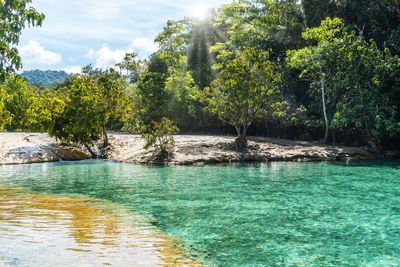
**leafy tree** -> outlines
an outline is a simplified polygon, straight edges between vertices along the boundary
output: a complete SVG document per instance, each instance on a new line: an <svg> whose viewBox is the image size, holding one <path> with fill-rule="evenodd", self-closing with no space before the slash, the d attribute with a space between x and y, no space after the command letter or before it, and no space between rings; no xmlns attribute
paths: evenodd
<svg viewBox="0 0 400 267"><path fill-rule="evenodd" d="M289 64L302 70L301 76L311 78L315 87L320 90L322 98L322 106L325 125L325 142L327 141L330 128L339 129L354 127L367 138L366 142L374 143L374 146L379 146L379 137L385 134L394 135L399 129L396 120L396 109L390 105L389 97L382 90L382 80L381 75L390 63L383 56L375 42L366 42L361 36L357 36L354 32L347 32L342 21L338 18L334 19L326 18L319 27L306 30L303 35L306 39L315 41L317 45L313 45L297 50L288 52L288 60Z"/></svg>
<svg viewBox="0 0 400 267"><path fill-rule="evenodd" d="M315 40L318 44L314 46L308 46L304 48L297 50L288 51L287 63L291 66L299 69L302 71L299 77L306 77L310 78L314 86L319 89L321 93L322 111L325 124L325 133L324 142L326 143L328 139L331 119L328 118L327 102L326 97L328 87L328 93L334 97L339 92L335 92L335 85L338 79L337 76L337 68L340 64L338 60L340 56L339 54L342 43L342 39L341 38L344 33L344 23L338 18L332 19L328 18L322 22L320 27L313 28L309 28L303 33L303 37L307 40ZM332 117L335 111L331 111L331 115Z"/></svg>
<svg viewBox="0 0 400 267"><path fill-rule="evenodd" d="M3 98L4 107L13 117L12 122L5 128L8 130L14 131L18 129L24 129L25 127L24 123L27 117L27 111L32 103L32 99L36 93L34 89L27 85L27 81L17 74L16 76L10 76L6 81L6 83L0 86L1 90L6 93L7 97Z"/></svg>
<svg viewBox="0 0 400 267"><path fill-rule="evenodd" d="M76 76L71 87L64 93L60 93L57 95L51 94L43 96L39 96L29 110L31 117L28 122L31 129L35 129L42 132L46 131L51 136L63 142L71 142L85 146L94 158L98 157L89 146L102 135L102 129L101 125L105 124L107 117L102 107L101 91L97 84L89 77L85 76Z"/></svg>
<svg viewBox="0 0 400 267"><path fill-rule="evenodd" d="M345 92L337 105L337 109L334 117L333 124L337 127L344 128L355 127L360 130L367 143L379 152L381 139L385 136L392 137L400 131L400 125L397 112L396 107L391 104L390 97L390 93L383 91L383 77L385 73L392 72L394 68L398 68L398 58L393 59L388 51L385 58L374 42L369 44L361 38L357 38L354 34L348 34L343 41L347 44L344 48L345 53L341 58L340 71L338 74L340 78L338 86L342 87Z"/></svg>
<svg viewBox="0 0 400 267"><path fill-rule="evenodd" d="M171 134L176 132L178 128L172 124L170 120L165 117L168 109L168 102L169 94L166 88L166 83L167 79L165 74L154 72L148 72L141 75L134 97L135 99L134 105L132 108L132 115L125 128L132 131L141 133L146 142L145 148L147 149L152 146L160 149L161 155L163 157L168 156L167 150L175 144Z"/></svg>
<svg viewBox="0 0 400 267"><path fill-rule="evenodd" d="M12 115L9 111L4 109L5 104L4 103L6 98L8 98L8 96L4 90L2 89L4 88L0 88L0 130L3 130L5 126L11 124L12 120Z"/></svg>
<svg viewBox="0 0 400 267"><path fill-rule="evenodd" d="M90 79L94 81L98 89L98 95L99 101L96 106L99 113L103 114L104 118L104 121L100 120L99 123L102 129L103 135L103 146L106 147L109 145L108 137L106 129L106 125L110 117L115 118L125 119L126 115L129 111L128 97L124 94L124 87L120 78L120 75L115 70L111 68L106 71L98 70L94 70L89 66L85 66L85 75Z"/></svg>
<svg viewBox="0 0 400 267"><path fill-rule="evenodd" d="M281 78L274 63L268 60L269 56L267 52L258 50L251 48L247 48L243 51L236 50L234 59L229 60L224 64L219 65L220 69L216 79L212 82L211 87L205 89L202 100L206 105L208 110L212 113L217 114L222 121L235 127L238 135L237 142L238 148L245 148L247 143L246 135L248 127L254 122L254 120L263 116L269 111L273 112L274 107L277 103L276 98L279 92L278 88L278 84Z"/></svg>
<svg viewBox="0 0 400 267"><path fill-rule="evenodd" d="M314 27L318 27L325 18L330 17L336 17L338 13L338 2L355 2L353 1L342 1L322 0L303 0L301 1L303 8L307 27L311 28Z"/></svg>
<svg viewBox="0 0 400 267"><path fill-rule="evenodd" d="M18 55L18 51L16 47L12 47L18 44L22 29L27 25L32 26L40 26L44 19L44 15L39 13L32 7L27 7L31 0L2 0L0 3L0 18L1 22L0 31L0 82L4 82L8 74L18 69L22 66L20 57Z"/></svg>
<svg viewBox="0 0 400 267"><path fill-rule="evenodd" d="M216 20L216 24L226 31L227 39L219 43L212 47L212 51L225 58L230 56L237 49L243 49L246 47L252 47L256 49L269 51L270 55L270 60L279 61L284 59L286 50L300 48L303 43L301 37L301 33L303 29L303 19L301 7L295 0L276 1L264 0L243 0L222 6Z"/></svg>
<svg viewBox="0 0 400 267"><path fill-rule="evenodd" d="M134 83L138 81L139 77L142 72L142 62L141 60L137 58L137 54L135 52L131 53L127 53L125 56L123 61L117 64L116 63L116 67L120 68L121 71L124 70L126 71L126 77L128 77L130 83Z"/></svg>
<svg viewBox="0 0 400 267"><path fill-rule="evenodd" d="M373 39L381 50L388 47L392 53L399 55L399 50L397 45L399 41L400 25L400 0L382 0L378 1L374 0L353 0L351 1L338 1L338 15L349 26L353 25L355 30L362 35L367 40Z"/></svg>
<svg viewBox="0 0 400 267"><path fill-rule="evenodd" d="M210 52L210 47L214 45L218 42L224 41L225 34L219 31L218 27L214 25L217 14L214 9L210 9L207 17L201 20L195 19L191 19L188 27L190 39L189 39L187 51L187 68L192 74L194 80L201 90L206 87L208 87L213 79L215 79L215 73L212 69L212 66L216 60L214 54Z"/></svg>
<svg viewBox="0 0 400 267"><path fill-rule="evenodd" d="M155 42L159 44L159 51L158 51L160 58L166 62L170 68L175 68L179 63L181 57L185 54L186 50L185 44L187 43L187 38L185 34L188 28L184 25L185 21L177 21L169 20L161 33L155 38Z"/></svg>
<svg viewBox="0 0 400 267"><path fill-rule="evenodd" d="M147 125L142 125L142 135L146 142L144 148L147 149L151 147L155 147L159 149L161 158L165 158L168 156L168 152L175 144L174 138L173 138L172 134L177 133L178 129L170 120L164 117L160 122L153 122Z"/></svg>
<svg viewBox="0 0 400 267"><path fill-rule="evenodd" d="M196 97L199 90L190 72L186 70L186 57L182 57L181 66L174 70L173 78L171 77L167 78L165 85L165 89L168 95L168 101L166 113L171 120L182 129L184 128L188 129L192 128L195 123L200 124L199 122L203 119L202 109L201 105Z"/></svg>

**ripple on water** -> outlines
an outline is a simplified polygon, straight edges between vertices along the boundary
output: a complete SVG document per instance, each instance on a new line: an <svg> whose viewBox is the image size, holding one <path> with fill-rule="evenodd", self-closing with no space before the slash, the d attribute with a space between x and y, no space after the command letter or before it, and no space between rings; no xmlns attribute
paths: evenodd
<svg viewBox="0 0 400 267"><path fill-rule="evenodd" d="M81 266L150 266L171 265L200 266L198 264L182 257L179 250L174 242L164 237L141 216L133 213L115 204L106 201L96 200L85 197L75 197L35 194L22 189L0 186L0 245L0 265L21 266L72 266L77 263Z"/></svg>

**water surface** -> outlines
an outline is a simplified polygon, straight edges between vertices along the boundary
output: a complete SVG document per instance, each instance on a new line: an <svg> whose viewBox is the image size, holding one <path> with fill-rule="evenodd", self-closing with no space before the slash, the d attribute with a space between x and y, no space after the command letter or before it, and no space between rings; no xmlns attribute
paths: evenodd
<svg viewBox="0 0 400 267"><path fill-rule="evenodd" d="M89 161L78 163L54 163L0 167L0 184L24 186L38 192L57 194L81 194L118 203L129 209L139 212L151 220L153 224L169 235L180 238L188 251L194 256L213 266L263 266L268 265L323 266L354 265L387 266L400 264L400 162L332 163L281 163L195 167L153 167L98 161ZM0 236L0 243L4 243L4 238Z"/></svg>

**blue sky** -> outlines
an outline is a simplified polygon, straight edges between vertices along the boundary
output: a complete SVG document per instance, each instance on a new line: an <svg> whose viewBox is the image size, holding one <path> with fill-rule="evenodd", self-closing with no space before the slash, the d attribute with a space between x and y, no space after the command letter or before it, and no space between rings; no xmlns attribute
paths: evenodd
<svg viewBox="0 0 400 267"><path fill-rule="evenodd" d="M157 34L162 30L168 19L180 19L186 16L202 16L209 7L217 8L222 4L232 2L228 0L193 0L189 1L181 0L59 0L33 0L32 5L40 12L44 13L46 17L42 27L36 28L28 28L23 30L18 48L23 64L23 70L39 69L46 70L65 70L69 72L78 72L81 67L91 63L100 68L106 68L112 66L123 58L126 52L136 51L140 57L145 58L158 48L153 42Z"/></svg>

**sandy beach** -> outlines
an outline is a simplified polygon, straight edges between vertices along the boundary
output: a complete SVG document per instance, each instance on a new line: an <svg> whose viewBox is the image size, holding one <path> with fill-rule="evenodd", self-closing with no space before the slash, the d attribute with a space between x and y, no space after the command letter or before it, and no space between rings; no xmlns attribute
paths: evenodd
<svg viewBox="0 0 400 267"><path fill-rule="evenodd" d="M140 135L116 133L109 135L110 147L105 151L100 151L97 147L101 142L94 145L94 149L97 153L101 153L103 158L122 162L150 164L154 163L170 165L196 165L226 163L243 162L290 161L324 161L347 160L365 160L377 158L374 154L361 147L349 147L322 145L316 142L293 141L262 137L249 137L248 150L240 152L236 151L234 144L235 137L223 136L175 135L176 146L171 150L168 158L162 161L159 160L157 150L153 149L143 150L144 142ZM89 159L90 155L85 148L69 144L63 144L45 134L37 133L15 133L1 132L0 137L0 164L19 164L45 162L52 162L62 160L78 160Z"/></svg>

